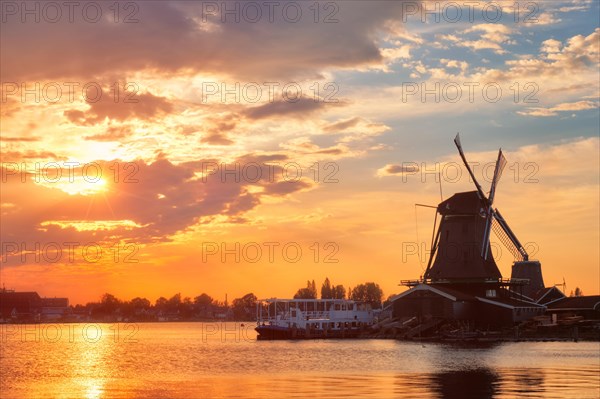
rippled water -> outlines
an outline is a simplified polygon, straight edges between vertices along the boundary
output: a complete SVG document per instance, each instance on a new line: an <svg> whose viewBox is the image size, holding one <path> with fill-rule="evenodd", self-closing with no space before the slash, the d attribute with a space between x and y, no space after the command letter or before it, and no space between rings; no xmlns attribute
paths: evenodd
<svg viewBox="0 0 600 399"><path fill-rule="evenodd" d="M171 323L149 324L140 323L133 325L120 324L66 325L1 325L0 398L211 398L224 397L247 398L281 397L314 398L575 398L600 398L600 343L579 342L509 343L479 347L398 342L393 340L256 341L252 322L243 327L238 323Z"/></svg>

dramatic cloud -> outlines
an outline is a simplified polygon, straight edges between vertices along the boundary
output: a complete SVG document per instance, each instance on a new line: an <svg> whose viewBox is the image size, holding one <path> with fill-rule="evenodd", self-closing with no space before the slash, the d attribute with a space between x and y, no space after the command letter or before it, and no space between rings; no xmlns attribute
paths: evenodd
<svg viewBox="0 0 600 399"><path fill-rule="evenodd" d="M245 113L247 118L256 120L273 117L291 118L305 118L311 114L321 111L329 107L340 106L345 104L339 101L330 103L325 102L319 99L313 99L305 97L301 97L294 101L275 101L266 103L266 104L250 108Z"/></svg>
<svg viewBox="0 0 600 399"><path fill-rule="evenodd" d="M161 158L150 164L143 162L101 161L81 167L57 169L50 164L24 172L14 165L2 167L2 232L3 240L12 242L43 243L68 240L80 242L89 241L125 240L138 243L169 240L170 236L194 226L202 217L223 215L240 216L258 206L263 196L282 196L312 188L311 182L285 175L282 162L286 157L279 155L250 156L226 164L212 160L204 160L177 165ZM45 198L45 212L31 212L39 198ZM91 229L80 229L83 220ZM98 182L97 176L102 176L103 181Z"/></svg>
<svg viewBox="0 0 600 399"><path fill-rule="evenodd" d="M132 71L154 70L160 73L215 72L249 80L293 78L301 76L314 76L320 69L328 67L349 67L381 63L382 57L376 42L376 33L385 29L385 22L402 20L402 2L375 1L331 3L334 8L323 10L317 18L309 8L310 3L279 1L271 23L266 9L262 9L262 18L257 22L252 21L243 14L244 2L217 2L217 9L214 13L207 10L204 2L137 2L139 10L134 17L138 23L115 23L112 13L106 6L103 11L106 17L94 23L87 22L81 16L81 7L74 22L70 23L66 17L55 23L21 23L19 16L8 16L0 42L3 52L1 63L4 79L11 81L95 77L109 75L126 75ZM41 37L48 43L61 43L49 49L38 45ZM238 10L238 22L235 15L221 13L225 8ZM299 6L302 13L297 22L294 14Z"/></svg>
<svg viewBox="0 0 600 399"><path fill-rule="evenodd" d="M522 115L547 117L548 116L555 116L562 112L571 112L576 111L589 110L593 109L598 110L599 106L598 102L586 101L580 101L572 103L562 103L550 108L531 108L525 111L519 111L518 113Z"/></svg>
<svg viewBox="0 0 600 399"><path fill-rule="evenodd" d="M496 76L500 78L505 74L511 76L519 75L522 76L555 77L563 75L575 78L574 74L591 69L596 69L600 63L598 43L600 39L600 28L596 28L593 32L586 36L579 34L568 39L564 44L555 40L548 40L543 42L541 49L541 57L537 58L524 58L507 61L507 65L511 68L506 72L502 72L498 71Z"/></svg>
<svg viewBox="0 0 600 399"><path fill-rule="evenodd" d="M72 123L87 125L101 123L107 119L110 120L125 121L134 118L145 120L150 119L162 113L168 113L172 111L173 106L167 99L153 95L149 93L134 95L129 99L119 101L115 101L114 97L106 95L102 95L98 101L94 101L88 100L87 103L90 107L88 111L72 110L65 111L65 115Z"/></svg>
<svg viewBox="0 0 600 399"><path fill-rule="evenodd" d="M416 277L422 272L417 261L398 272L399 243L414 240L414 203L435 204L441 195L436 176L444 178L443 196L474 188L464 170L458 182L448 182L460 161L452 146L453 133L461 130L470 162L479 162L476 172L478 179L501 145L510 164L505 169L497 201L521 237L538 240L547 248L542 260L551 281L561 279L565 264L577 264L576 278L586 282L598 259L598 82L600 29L595 18L599 3L590 0L520 1L517 15L514 0L462 2L462 20L448 23L457 2L355 1L277 1L270 21L267 2L215 1L78 2L72 24L63 2L30 2L27 7L63 7L62 20L56 23L6 13L0 37L2 82L0 86L1 152L4 169L0 201L2 239L32 247L35 243L96 242L107 248L116 243L140 244L140 264L69 265L46 265L12 255L1 275L9 288L44 289L44 295L69 295L61 284L67 280L76 300L92 300L89 287L122 295L149 295L151 287L190 294L198 290L244 295L250 286L270 287L257 295L290 295L307 273L321 281L327 271L310 256L294 268L198 262L204 240L247 243L252 241L337 242L346 285L364 282L371 275L396 275L383 289L395 293L397 279ZM82 180L82 167L75 168L75 181L47 177L40 180L34 164L71 162L95 162L103 168L102 182ZM103 17L94 23L82 19L82 7L102 7ZM64 88L59 101L48 101L47 86ZM81 92L86 83L104 88L102 99L95 101L93 89ZM493 93L498 84L503 93L496 103L483 95ZM260 21L249 21L257 4L262 10ZM14 163L27 165L27 172L14 174ZM297 23L284 16L294 16L297 6L303 10ZM454 88L463 89L459 100L453 103ZM585 292L597 291L597 282L589 282ZM491 21L499 6L502 20ZM114 6L120 6L119 21L115 21ZM65 88L72 83L80 86L72 93ZM487 190L489 180L479 180ZM122 22L129 15L136 21Z"/></svg>
<svg viewBox="0 0 600 399"><path fill-rule="evenodd" d="M487 23L485 24L479 24L467 29L463 32L464 34L475 33L481 36L476 40L468 40L462 39L456 41L456 45L467 47L476 50L489 49L501 55L507 51L503 49L503 44L510 44L509 38L512 32L511 28L505 25L491 24Z"/></svg>
<svg viewBox="0 0 600 399"><path fill-rule="evenodd" d="M120 141L127 138L131 136L132 134L131 130L127 127L121 126L109 126L106 131L101 133L85 136L85 140L98 141L104 141L108 142L113 141Z"/></svg>
<svg viewBox="0 0 600 399"><path fill-rule="evenodd" d="M213 145L219 145L223 146L230 145L234 143L233 141L227 138L227 136L221 133L213 133L203 138L202 137L201 142Z"/></svg>
<svg viewBox="0 0 600 399"><path fill-rule="evenodd" d="M323 130L326 132L335 133L357 126L361 121L362 119L358 117L354 117L349 119L336 122L325 126Z"/></svg>
<svg viewBox="0 0 600 399"><path fill-rule="evenodd" d="M388 176L408 174L413 174L419 171L419 166L415 164L411 163L411 164L402 165L394 164L389 164L377 170L376 175L380 177L384 176Z"/></svg>
<svg viewBox="0 0 600 399"><path fill-rule="evenodd" d="M41 140L41 138L39 137L14 137L4 136L6 137L2 137L2 141L7 142L36 142Z"/></svg>
<svg viewBox="0 0 600 399"><path fill-rule="evenodd" d="M16 162L24 160L35 160L33 161L43 160L54 161L67 159L63 156L60 156L55 153L51 151L22 150L24 151L2 151L2 158L3 162ZM3 137L1 141L4 141Z"/></svg>

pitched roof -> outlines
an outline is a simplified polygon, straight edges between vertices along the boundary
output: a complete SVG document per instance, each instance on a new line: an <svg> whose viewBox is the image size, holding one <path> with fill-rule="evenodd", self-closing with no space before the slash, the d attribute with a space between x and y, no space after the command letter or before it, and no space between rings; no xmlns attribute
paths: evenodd
<svg viewBox="0 0 600 399"><path fill-rule="evenodd" d="M555 287L554 288L543 294L536 300L536 302L542 304L547 305L554 302L559 301L565 298L566 296L562 291Z"/></svg>
<svg viewBox="0 0 600 399"><path fill-rule="evenodd" d="M482 200L480 199L477 191L470 191L468 192L464 192L456 193L449 198L438 204L438 212L443 215L451 215L462 214L479 215L480 210L484 205Z"/></svg>
<svg viewBox="0 0 600 399"><path fill-rule="evenodd" d="M593 296L566 297L562 299L552 303L548 305L548 309L587 309L600 310L600 295L596 295Z"/></svg>
<svg viewBox="0 0 600 399"><path fill-rule="evenodd" d="M476 297L478 301L489 303L498 306L509 308L522 308L524 307L529 308L533 307L538 308L545 308L545 306L532 302L520 300L513 298L506 298L502 297L490 298Z"/></svg>
<svg viewBox="0 0 600 399"><path fill-rule="evenodd" d="M475 297L471 295L452 289L439 285L422 284L418 284L410 289L399 294L392 298L392 302L403 297L411 294L417 291L429 291L434 293L445 297L453 301L471 301L475 300Z"/></svg>
<svg viewBox="0 0 600 399"><path fill-rule="evenodd" d="M449 295L453 296L457 300L461 301L465 301L474 300L475 296L456 290L443 285L433 285L434 288L441 291L446 293Z"/></svg>
<svg viewBox="0 0 600 399"><path fill-rule="evenodd" d="M41 299L37 292L0 292L0 301L5 300L5 301L16 300L33 300L37 301L41 300Z"/></svg>

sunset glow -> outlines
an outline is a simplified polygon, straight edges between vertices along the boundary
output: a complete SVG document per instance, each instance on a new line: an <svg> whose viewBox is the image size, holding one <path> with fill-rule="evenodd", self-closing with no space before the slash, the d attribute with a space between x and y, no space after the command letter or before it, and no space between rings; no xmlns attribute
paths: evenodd
<svg viewBox="0 0 600 399"><path fill-rule="evenodd" d="M291 398L397 399L462 398L600 398L600 0L80 0L76 1L0 0L0 399L59 398L222 399Z"/></svg>
<svg viewBox="0 0 600 399"><path fill-rule="evenodd" d="M400 280L422 276L431 246L434 210L414 207L416 203L436 205L456 192L474 190L451 139L459 132L482 187L487 193L498 148L502 148L508 163L498 187L495 204L541 264L546 285L566 283L568 292L579 286L586 295L600 292L599 263L599 36L597 1L539 1L534 22L525 22L528 10L523 3L517 14L512 1L496 1L504 16L496 22L476 4L473 18L448 23L449 15L423 15L399 1L338 2L335 9L321 2L318 15L305 3L300 21L291 24L277 9L272 22L243 19L223 22L219 12L202 7L202 2L140 2L133 23L121 23L131 10L123 8L118 16L107 8L97 24L80 19L70 24L65 13L59 22L22 23L20 14L3 13L1 72L2 244L1 285L13 289L69 298L72 304L95 301L108 292L119 298L193 297L204 292L223 302L251 292L261 297L290 297L309 280L323 281L326 277L349 288L370 280L382 285L385 297L401 292ZM502 274L508 278L513 258L500 244L495 254ZM95 264L83 250L92 242L105 251ZM90 383L87 397L99 397L103 386ZM51 243L58 258L38 254Z"/></svg>

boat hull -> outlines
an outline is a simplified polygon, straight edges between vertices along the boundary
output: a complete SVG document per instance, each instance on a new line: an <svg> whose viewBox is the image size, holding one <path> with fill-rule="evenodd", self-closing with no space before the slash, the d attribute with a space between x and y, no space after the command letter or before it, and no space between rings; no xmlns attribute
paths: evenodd
<svg viewBox="0 0 600 399"><path fill-rule="evenodd" d="M306 339L324 339L333 338L337 339L344 338L354 338L358 337L360 333L360 329L328 330L308 330L297 328L292 328L270 325L262 325L255 328L258 334L257 339L260 340L283 340Z"/></svg>

